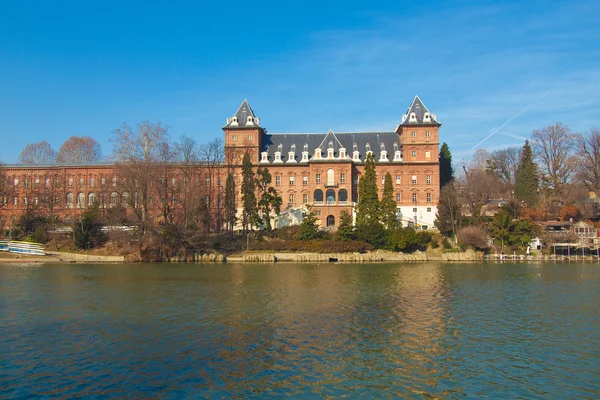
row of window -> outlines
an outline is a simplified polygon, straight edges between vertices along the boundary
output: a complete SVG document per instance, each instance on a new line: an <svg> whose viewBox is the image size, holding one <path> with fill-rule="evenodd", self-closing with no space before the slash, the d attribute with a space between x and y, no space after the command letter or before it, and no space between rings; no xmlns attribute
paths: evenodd
<svg viewBox="0 0 600 400"><path fill-rule="evenodd" d="M337 193L337 203L336 202L336 192L332 189L328 189L325 193L325 204L342 204L342 205L347 204L348 198L348 192L344 189L340 189ZM324 204L324 192L320 189L316 189L313 194L313 200L316 206ZM295 205L295 194L289 194L288 203L290 205ZM305 204L309 202L309 194L305 192L302 196L302 203ZM432 203L432 193L426 193L426 203ZM400 192L395 194L395 199L398 204L402 201ZM411 193L411 199L413 203L417 203L417 193Z"/></svg>
<svg viewBox="0 0 600 400"><path fill-rule="evenodd" d="M334 172L331 168L327 173L327 186L334 186L335 176ZM346 174L341 172L340 177L340 183L345 185L346 181ZM277 175L275 178L275 186L281 186L281 176ZM289 180L289 186L295 186L295 177L290 175ZM416 186L417 183L417 175L412 175L411 179L411 183ZM321 174L317 173L315 177L316 183L319 184L321 183ZM396 175L395 182L397 185L401 184L401 175ZM431 175L426 175L426 184L430 185L432 181ZM308 186L308 176L303 176L303 186ZM385 174L381 178L382 185L385 184ZM358 177L355 177L355 184L357 184Z"/></svg>

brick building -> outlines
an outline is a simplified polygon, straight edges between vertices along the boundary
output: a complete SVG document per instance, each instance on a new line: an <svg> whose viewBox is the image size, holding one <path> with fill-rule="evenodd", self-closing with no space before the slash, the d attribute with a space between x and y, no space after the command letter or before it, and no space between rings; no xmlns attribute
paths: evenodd
<svg viewBox="0 0 600 400"><path fill-rule="evenodd" d="M273 179L273 185L282 197L284 210L310 204L323 227L335 228L339 222L339 215L342 210L352 211L358 195L358 182L363 171L366 155L371 152L375 160L379 189L383 191L383 180L388 171L392 176L399 217L405 226L411 224L426 229L433 226L439 199L439 164L438 157L439 139L438 132L441 125L419 98L415 97L396 128L387 132L335 132L304 134L270 134L264 129L246 100L224 126L225 161L219 167L208 169L199 164L197 181L205 182L215 189L207 192L206 200L217 215L221 213L222 195L221 185L231 167L239 168L244 153L248 152L256 166L268 167ZM55 215L68 224L86 207L96 202L105 207L111 207L121 203L128 194L120 191L114 163L94 163L85 165L7 165L3 166L12 192L2 199L3 205L0 209L0 226L4 229L15 225L21 214L35 208L40 212ZM157 206L150 217L157 223L161 218ZM241 187L241 176L236 172L237 188Z"/></svg>

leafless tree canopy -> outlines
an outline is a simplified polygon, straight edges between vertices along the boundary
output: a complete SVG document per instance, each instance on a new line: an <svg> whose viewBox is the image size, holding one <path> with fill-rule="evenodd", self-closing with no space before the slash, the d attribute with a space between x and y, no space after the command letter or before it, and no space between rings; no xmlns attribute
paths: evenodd
<svg viewBox="0 0 600 400"><path fill-rule="evenodd" d="M55 152L47 141L40 141L42 142L33 143L26 145L22 151L19 157L19 163L24 164L51 164L55 162L56 153Z"/></svg>
<svg viewBox="0 0 600 400"><path fill-rule="evenodd" d="M56 162L61 163L82 163L99 161L101 159L102 155L101 147L93 138L84 136L72 136L62 145L56 157Z"/></svg>
<svg viewBox="0 0 600 400"><path fill-rule="evenodd" d="M533 152L539 166L546 180L545 184L558 193L562 193L563 186L570 182L576 166L576 161L575 152L577 147L578 135L572 134L569 128L558 121L555 125L550 125L542 129L533 131L532 136Z"/></svg>
<svg viewBox="0 0 600 400"><path fill-rule="evenodd" d="M502 149L496 150L491 153L489 158L488 167L498 178L503 184L514 187L516 180L516 173L520 158L520 148L516 147L509 147Z"/></svg>
<svg viewBox="0 0 600 400"><path fill-rule="evenodd" d="M596 198L600 198L600 129L596 128L591 128L587 134L579 137L578 146L578 162L577 177L582 181L589 191L596 194Z"/></svg>

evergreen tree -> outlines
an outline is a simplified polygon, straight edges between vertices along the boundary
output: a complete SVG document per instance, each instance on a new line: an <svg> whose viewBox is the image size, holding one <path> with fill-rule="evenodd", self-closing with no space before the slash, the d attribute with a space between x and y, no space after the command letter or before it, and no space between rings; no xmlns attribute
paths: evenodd
<svg viewBox="0 0 600 400"><path fill-rule="evenodd" d="M257 171L257 178L256 183L259 189L260 195L260 199L258 203L258 206L261 213L261 218L260 222L264 224L267 230L272 230L270 216L272 210L275 214L279 214L282 202L281 196L277 193L276 189L269 185L272 183L272 177L267 168L259 168Z"/></svg>
<svg viewBox="0 0 600 400"><path fill-rule="evenodd" d="M448 145L444 142L440 150L439 157L440 179L440 188L442 188L454 178L454 173L452 165L452 156Z"/></svg>
<svg viewBox="0 0 600 400"><path fill-rule="evenodd" d="M368 154L365 163L364 172L359 181L359 197L357 206L356 223L356 229L358 238L371 244L379 248L385 241L385 234L381 224L381 212L377 186L375 164L372 154Z"/></svg>
<svg viewBox="0 0 600 400"><path fill-rule="evenodd" d="M308 241L313 240L318 238L319 234L317 222L317 219L313 211L309 208L303 215L303 219L299 227L299 230L297 234L297 240Z"/></svg>
<svg viewBox="0 0 600 400"><path fill-rule="evenodd" d="M537 204L539 183L536 166L533 159L533 153L528 141L526 141L521 153L521 157L516 174L515 196L520 201L524 201L530 206Z"/></svg>
<svg viewBox="0 0 600 400"><path fill-rule="evenodd" d="M236 218L236 198L235 180L232 172L230 171L227 176L226 180L225 191L225 220L226 228L228 232L232 233L235 224Z"/></svg>
<svg viewBox="0 0 600 400"><path fill-rule="evenodd" d="M342 240L355 240L355 233L354 233L352 217L346 210L340 211L340 220L337 232L337 236Z"/></svg>
<svg viewBox="0 0 600 400"><path fill-rule="evenodd" d="M393 187L391 174L388 171L385 176L385 180L383 194L381 202L381 212L382 216L381 220L387 229L396 229L399 225L397 218L397 206L394 197L394 187Z"/></svg>
<svg viewBox="0 0 600 400"><path fill-rule="evenodd" d="M243 229L245 233L257 222L258 218L256 193L255 192L256 187L255 186L254 172L249 153L245 153L243 157L242 166L242 184L241 191L243 211L242 218Z"/></svg>
<svg viewBox="0 0 600 400"><path fill-rule="evenodd" d="M102 230L103 225L99 217L99 212L97 207L92 207L84 211L79 221L74 224L73 231L75 244L78 249L90 249L102 244L106 241L106 236Z"/></svg>

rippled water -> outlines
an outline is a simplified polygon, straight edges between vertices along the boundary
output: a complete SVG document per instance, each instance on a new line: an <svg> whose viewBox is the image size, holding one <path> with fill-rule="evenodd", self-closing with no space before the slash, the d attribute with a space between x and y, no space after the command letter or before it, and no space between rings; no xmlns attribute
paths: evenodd
<svg viewBox="0 0 600 400"><path fill-rule="evenodd" d="M261 397L421 397L598 398L600 393L600 264L496 265L492 264L256 265L69 265L0 265L0 397L62 396L210 398Z"/></svg>

